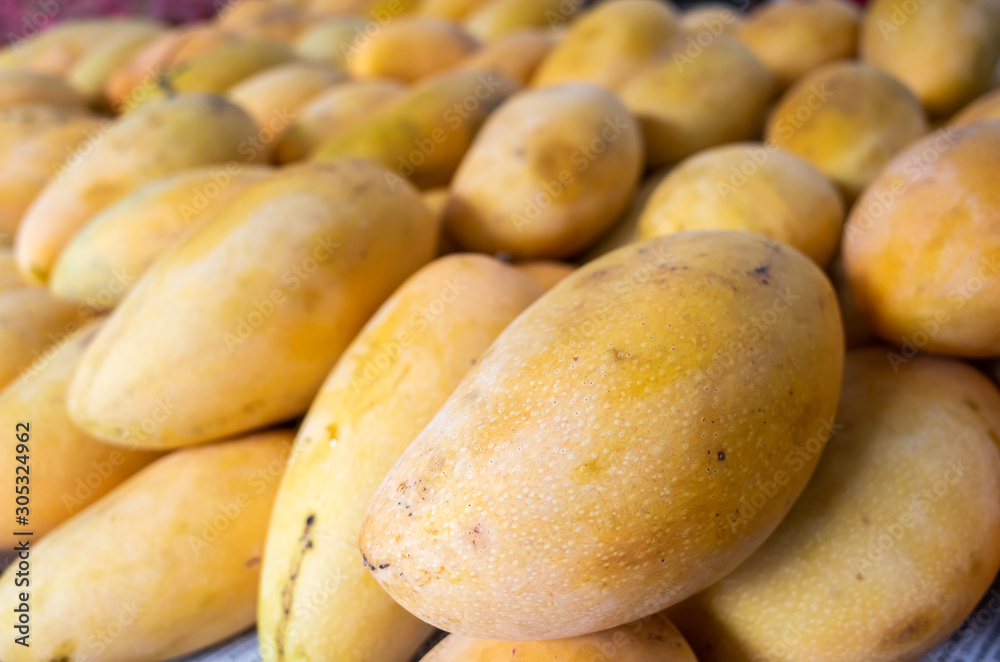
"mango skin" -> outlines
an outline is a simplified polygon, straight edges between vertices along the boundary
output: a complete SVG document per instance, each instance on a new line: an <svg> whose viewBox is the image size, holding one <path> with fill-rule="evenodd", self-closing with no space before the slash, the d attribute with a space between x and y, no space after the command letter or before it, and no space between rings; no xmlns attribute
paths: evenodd
<svg viewBox="0 0 1000 662"><path fill-rule="evenodd" d="M423 16L412 15L400 17L391 21L375 34L366 40L357 39L347 53L347 70L355 77L361 79L388 79L411 83L450 70L480 47L479 40L451 21Z"/></svg>
<svg viewBox="0 0 1000 662"><path fill-rule="evenodd" d="M411 89L406 96L383 108L350 132L319 145L313 153L312 160L323 162L344 158L363 158L382 165L393 172L396 177L408 179L421 189L447 185L487 116L517 90L517 84L501 75L491 72L457 71L443 74L426 80Z"/></svg>
<svg viewBox="0 0 1000 662"><path fill-rule="evenodd" d="M483 255L452 255L431 263L404 283L367 324L330 375L302 424L272 517L261 587L259 633L265 661L300 659L337 662L406 662L433 630L400 607L385 594L361 563L356 543L367 504L390 468L501 331L543 291L537 284L514 268ZM307 539L303 537L304 521L313 518ZM312 544L303 550L304 539Z"/></svg>
<svg viewBox="0 0 1000 662"><path fill-rule="evenodd" d="M639 69L621 89L620 96L627 107L641 121L648 167L671 164L712 146L757 138L764 124L766 112L774 91L773 77L745 46L734 39L722 36L716 39L694 58L687 55L688 41L684 39L671 42L664 52Z"/></svg>
<svg viewBox="0 0 1000 662"><path fill-rule="evenodd" d="M45 289L36 287L27 287L0 294L0 389L5 387L30 368L33 363L45 357L49 349L63 340L93 318L94 312L76 304L57 299Z"/></svg>
<svg viewBox="0 0 1000 662"><path fill-rule="evenodd" d="M916 12L902 0L874 0L867 8L861 24L860 53L862 60L897 77L913 91L923 104L928 114L935 117L945 117L988 88L1000 55L1000 6L993 0L930 0L920 3Z"/></svg>
<svg viewBox="0 0 1000 662"><path fill-rule="evenodd" d="M346 161L289 168L245 190L240 197L159 259L126 296L85 354L68 394L70 415L85 431L110 442L148 448L170 448L212 440L286 420L304 413L336 360L368 318L404 279L434 256L438 224L409 184L389 181L385 170L364 161ZM165 367L174 365L187 366L182 375ZM205 282L216 284L206 292Z"/></svg>
<svg viewBox="0 0 1000 662"><path fill-rule="evenodd" d="M238 633L252 624L266 525L293 437L290 431L276 430L206 447L182 450L154 462L41 540L31 543L31 649L18 646L9 637L0 643L0 657L9 662L38 662L56 659L99 659L105 662L155 662L188 653ZM14 578L16 566L9 567L1 579L0 605L10 612L18 602ZM120 635L99 637L117 622Z"/></svg>
<svg viewBox="0 0 1000 662"><path fill-rule="evenodd" d="M415 9L418 14L456 21L461 19L483 6L488 4L493 0L422 0Z"/></svg>
<svg viewBox="0 0 1000 662"><path fill-rule="evenodd" d="M581 251L607 228L626 205L642 171L642 138L638 124L618 98L603 88L588 84L570 84L519 93L487 120L454 177L445 214L445 226L461 246L481 252L505 252L516 258L564 258Z"/></svg>
<svg viewBox="0 0 1000 662"><path fill-rule="evenodd" d="M131 475L157 458L158 454L111 447L89 436L72 424L66 409L66 391L84 349L98 332L101 322L96 320L84 326L37 360L23 375L0 392L0 422L5 429L14 430L17 423L28 422L32 425L30 451L31 500L29 518L35 539L42 537L72 515L97 500ZM18 464L12 451L0 459L0 473L13 482ZM19 539L7 531L0 536L0 548L12 550ZM13 515L16 507L14 489L3 496L3 507Z"/></svg>
<svg viewBox="0 0 1000 662"><path fill-rule="evenodd" d="M1000 89L996 89L984 94L971 102L949 120L949 125L955 127L964 127L979 122L1000 119Z"/></svg>
<svg viewBox="0 0 1000 662"><path fill-rule="evenodd" d="M563 0L492 0L472 12L463 19L464 24L471 34L486 43L497 41L513 32L527 28L553 28L573 19L582 5L580 2L567 2Z"/></svg>
<svg viewBox="0 0 1000 662"><path fill-rule="evenodd" d="M735 36L740 27L745 21L745 16L730 4L710 2L693 6L683 13L680 19L681 26L686 34L697 37L707 30L710 35L716 36L720 35Z"/></svg>
<svg viewBox="0 0 1000 662"><path fill-rule="evenodd" d="M42 283L46 282L58 255L75 234L98 212L124 197L143 184L188 168L237 160L245 163L248 141L257 136L257 128L243 110L217 96L192 92L145 105L114 122L90 148L68 158L64 169L41 191L25 214L16 237L15 252L19 265L26 277ZM264 161L266 153L260 151L250 154L253 162Z"/></svg>
<svg viewBox="0 0 1000 662"><path fill-rule="evenodd" d="M283 164L305 159L319 145L345 135L357 126L368 120L371 115L404 95L407 87L395 81L349 81L337 85L321 93L304 106L290 125L278 140L275 153L278 162Z"/></svg>
<svg viewBox="0 0 1000 662"><path fill-rule="evenodd" d="M817 69L800 79L781 99L771 113L766 130L766 142L805 158L837 183L847 201L852 202L878 174L893 156L929 129L918 100L902 83L887 73L866 64L851 62L837 62Z"/></svg>
<svg viewBox="0 0 1000 662"><path fill-rule="evenodd" d="M104 90L112 75L120 68L123 61L130 58L165 32L164 26L150 22L144 24L139 22L128 30L124 30L91 48L80 60L76 62L66 77L68 83L95 106L110 108L104 95Z"/></svg>
<svg viewBox="0 0 1000 662"><path fill-rule="evenodd" d="M887 359L888 347L875 347L848 353L837 429L825 450L811 482L782 524L764 546L734 572L669 612L703 662L747 662L764 659L775 662L916 661L955 631L989 587L1000 565L1000 392L974 368L956 361L918 356L896 367Z"/></svg>
<svg viewBox="0 0 1000 662"><path fill-rule="evenodd" d="M898 155L882 172L853 207L845 229L843 249L846 270L857 307L875 331L889 342L907 347L972 358L987 358L1000 355L1000 292L994 284L1000 267L1000 197L994 178L1000 166L1000 119L956 129L945 129L928 136Z"/></svg>
<svg viewBox="0 0 1000 662"><path fill-rule="evenodd" d="M184 234L193 231L199 223L217 213L229 202L241 195L246 188L272 174L273 170L264 166L246 166L232 163L184 171L147 184L97 214L65 247L54 266L49 284L50 290L63 299L84 303L92 308L106 310L114 308L153 262Z"/></svg>
<svg viewBox="0 0 1000 662"><path fill-rule="evenodd" d="M294 53L302 59L322 62L337 69L346 70L349 53L353 45L361 41L365 28L370 22L360 16L341 16L320 21L299 33L292 46Z"/></svg>
<svg viewBox="0 0 1000 662"><path fill-rule="evenodd" d="M777 526L807 482L816 457L791 473L784 460L812 438L822 445L837 404L843 359L843 336L834 292L820 269L799 252L757 235L733 232L695 232L633 244L585 265L545 294L504 331L388 474L371 502L359 543L370 571L388 593L412 613L446 631L492 640L526 640L568 637L609 628L652 614L712 584L749 556ZM778 474L784 482L752 516L745 504Z"/></svg>
<svg viewBox="0 0 1000 662"><path fill-rule="evenodd" d="M539 28L524 28L504 35L471 55L462 62L461 68L482 71L496 71L504 75L522 85L527 85L540 63L551 51L558 41L550 30Z"/></svg>
<svg viewBox="0 0 1000 662"><path fill-rule="evenodd" d="M675 11L669 4L653 0L613 0L602 3L581 16L570 25L568 33L539 66L531 83L531 87L544 87L570 82L590 82L614 90L619 88L638 68L658 52L672 39L683 34Z"/></svg>
<svg viewBox="0 0 1000 662"><path fill-rule="evenodd" d="M345 80L345 74L320 63L294 62L268 68L245 79L234 86L226 94L227 98L245 110L260 128L267 127L277 120L286 123L297 117L301 109L327 88Z"/></svg>
<svg viewBox="0 0 1000 662"><path fill-rule="evenodd" d="M612 659L618 662L698 662L686 641L673 624L664 615L658 614L632 623L592 634L569 638L544 641L506 642L478 640L458 635L449 635L423 658L420 662L493 662L510 657L520 662L594 662Z"/></svg>
<svg viewBox="0 0 1000 662"><path fill-rule="evenodd" d="M310 17L304 8L293 2L279 2L249 1L226 4L218 14L214 22L221 28L247 39L269 42L287 43L295 39L309 23Z"/></svg>
<svg viewBox="0 0 1000 662"><path fill-rule="evenodd" d="M861 13L857 6L845 0L790 0L761 5L747 17L737 32L738 37L764 64L775 77L781 90L786 88L811 70L832 61L850 59L856 56Z"/></svg>
<svg viewBox="0 0 1000 662"><path fill-rule="evenodd" d="M741 143L707 150L689 158L676 167L656 189L642 213L638 228L638 239L692 230L725 229L755 232L786 243L803 252L823 268L829 263L839 243L845 216L844 206L837 188L820 172L805 160L786 152L755 143ZM755 169L747 176L748 164Z"/></svg>

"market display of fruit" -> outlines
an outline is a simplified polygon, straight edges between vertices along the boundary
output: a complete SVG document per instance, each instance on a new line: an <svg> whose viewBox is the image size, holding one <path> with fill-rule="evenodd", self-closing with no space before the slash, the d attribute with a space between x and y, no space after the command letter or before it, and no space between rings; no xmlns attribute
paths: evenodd
<svg viewBox="0 0 1000 662"><path fill-rule="evenodd" d="M657 0L234 0L222 4L50 3L16 14L0 54L0 435L0 542L8 563L0 581L0 662L155 662L184 657L252 629L264 662L918 662L962 626L1000 572L1000 0L776 0L741 9L717 2L682 8Z"/></svg>

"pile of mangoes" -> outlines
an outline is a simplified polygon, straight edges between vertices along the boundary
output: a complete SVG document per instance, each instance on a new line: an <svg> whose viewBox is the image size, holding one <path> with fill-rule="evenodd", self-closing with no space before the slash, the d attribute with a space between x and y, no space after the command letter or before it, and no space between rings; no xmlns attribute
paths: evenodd
<svg viewBox="0 0 1000 662"><path fill-rule="evenodd" d="M718 4L683 12L660 0L610 0L584 8L579 0L232 0L213 21L173 28L140 19L71 20L0 50L0 546L21 550L0 581L0 661L159 661L190 653L255 626L267 662L407 662L438 629L449 633L424 661L897 662L920 659L967 618L1000 569L1000 393L995 384L1000 343L1000 0L875 0L864 10L846 0L785 0L742 14Z"/></svg>

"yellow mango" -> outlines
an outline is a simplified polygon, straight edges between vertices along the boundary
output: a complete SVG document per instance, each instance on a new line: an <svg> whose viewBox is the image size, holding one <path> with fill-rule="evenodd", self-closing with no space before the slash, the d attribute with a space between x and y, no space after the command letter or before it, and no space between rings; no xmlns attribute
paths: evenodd
<svg viewBox="0 0 1000 662"><path fill-rule="evenodd" d="M458 25L450 21L424 16L413 15L399 18L391 22L372 36L357 40L350 45L346 53L347 70L354 76L361 79L390 79L411 83L427 78L454 68L457 64L479 48L479 41Z"/></svg>
<svg viewBox="0 0 1000 662"><path fill-rule="evenodd" d="M579 252L607 228L626 205L642 170L642 136L637 122L614 94L596 85L576 83L528 91L511 97L485 124L456 173L445 212L445 224L450 235L464 248L490 253L502 251L516 258L565 258Z"/></svg>
<svg viewBox="0 0 1000 662"><path fill-rule="evenodd" d="M802 78L783 96L770 115L766 130L767 142L804 158L833 180L849 202L853 201L895 154L929 129L918 99L899 81L889 74L866 64L851 62L837 62L817 69Z"/></svg>
<svg viewBox="0 0 1000 662"><path fill-rule="evenodd" d="M920 100L929 115L937 117L947 116L988 88L1000 55L1000 6L992 0L925 0L915 4L906 0L873 0L864 14L860 34L860 54L863 61L890 73L907 85Z"/></svg>
<svg viewBox="0 0 1000 662"><path fill-rule="evenodd" d="M404 97L383 108L351 131L319 145L313 153L313 160L328 161L348 157L363 158L382 165L399 177L410 179L419 189L447 185L487 116L517 89L516 83L494 72L455 71L429 79L410 89Z"/></svg>
<svg viewBox="0 0 1000 662"><path fill-rule="evenodd" d="M650 60L622 87L620 95L626 106L640 121L645 141L647 166L655 166L675 163L704 149L725 143L755 139L760 134L774 89L772 76L744 45L731 38L719 36L694 57L688 55L687 40L674 40L662 54Z"/></svg>
<svg viewBox="0 0 1000 662"><path fill-rule="evenodd" d="M103 662L157 662L192 652L238 633L252 625L267 523L292 439L291 431L276 430L214 445L175 452L152 463L42 539L30 542L30 570L31 648L18 645L8 636L0 644L0 657L9 662L33 662L41 660L99 659ZM0 577L0 606L10 614L21 601L15 581L16 563Z"/></svg>
<svg viewBox="0 0 1000 662"><path fill-rule="evenodd" d="M53 76L21 70L0 70L0 111L23 106L52 106L81 109L85 107L86 101L80 94L61 79Z"/></svg>
<svg viewBox="0 0 1000 662"><path fill-rule="evenodd" d="M549 260L538 260L521 263L515 266L523 273L531 278L546 292L575 271L575 265Z"/></svg>
<svg viewBox="0 0 1000 662"><path fill-rule="evenodd" d="M573 18L583 4L577 0L490 0L464 17L464 24L471 34L485 42L492 42L518 30L526 28L553 28L568 22Z"/></svg>
<svg viewBox="0 0 1000 662"><path fill-rule="evenodd" d="M959 129L945 128L909 146L887 165L851 210L843 240L844 261L856 306L877 334L909 353L924 350L973 358L1000 357L1000 289L996 285L1000 270L1000 190L996 185L996 174L1000 169L1000 120L991 120Z"/></svg>
<svg viewBox="0 0 1000 662"><path fill-rule="evenodd" d="M499 337L387 475L373 498L361 531L360 548L371 573L394 599L420 618L444 630L482 639L519 640L571 637L614 627L657 612L715 582L744 561L775 529L805 485L817 458L805 461L799 471L789 471L783 460L805 444L825 442L840 390L844 340L834 292L822 271L800 252L758 235L739 232L690 232L632 244L581 267L526 310ZM774 495L751 514L745 504L764 488Z"/></svg>
<svg viewBox="0 0 1000 662"><path fill-rule="evenodd" d="M6 292L0 294L0 389L4 388L27 370L34 363L42 359L51 347L61 342L93 317L93 312L76 304L54 298L45 288L29 287Z"/></svg>
<svg viewBox="0 0 1000 662"><path fill-rule="evenodd" d="M698 43L699 36L704 41L706 32L712 38L722 35L735 36L745 19L741 12L729 4L709 2L695 5L683 13L680 18L681 26L685 33L696 38L694 43Z"/></svg>
<svg viewBox="0 0 1000 662"><path fill-rule="evenodd" d="M538 28L525 28L510 32L490 43L464 60L460 66L464 69L483 71L496 71L522 85L526 85L533 75L539 65L557 43L556 38L550 30Z"/></svg>
<svg viewBox="0 0 1000 662"><path fill-rule="evenodd" d="M334 68L346 70L348 55L353 47L365 37L365 29L370 22L359 16L346 16L319 21L305 30L296 38L292 49L300 58L322 62Z"/></svg>
<svg viewBox="0 0 1000 662"><path fill-rule="evenodd" d="M206 219L211 218L250 186L270 175L274 170L264 166L247 166L232 163L184 171L147 184L97 214L65 247L54 266L49 286L60 298L84 303L95 309L113 309L148 267L176 241Z"/></svg>
<svg viewBox="0 0 1000 662"><path fill-rule="evenodd" d="M484 5L488 4L493 0L422 0L416 8L416 13L423 15L446 19L456 21L461 19Z"/></svg>
<svg viewBox="0 0 1000 662"><path fill-rule="evenodd" d="M21 69L61 77L67 77L75 65L88 55L101 49L107 44L115 41L123 35L146 30L153 24L149 20L138 18L91 18L62 21L40 32L36 29L24 29L19 34L22 38L0 49L0 69Z"/></svg>
<svg viewBox="0 0 1000 662"><path fill-rule="evenodd" d="M532 87L542 87L569 82L589 82L616 89L635 73L637 69L663 48L673 38L681 34L679 20L671 5L657 0L611 0L591 9L570 25L568 33L540 64L532 80Z"/></svg>
<svg viewBox="0 0 1000 662"><path fill-rule="evenodd" d="M0 425L13 432L18 423L28 423L31 439L24 454L29 456L23 466L17 459L14 447L0 459L0 472L14 481L15 476L24 474L30 491L30 505L25 510L34 540L45 535L66 519L98 499L137 471L157 458L157 454L113 447L91 437L73 425L66 410L66 391L83 352L98 330L101 322L95 321L78 330L38 358L23 375L0 392ZM4 509L13 518L17 507L15 491L11 489L4 495ZM19 539L6 530L0 537L0 548L13 549Z"/></svg>
<svg viewBox="0 0 1000 662"><path fill-rule="evenodd" d="M995 89L977 98L966 106L949 121L949 125L955 127L964 127L979 122L1000 119L1000 89Z"/></svg>
<svg viewBox="0 0 1000 662"><path fill-rule="evenodd" d="M643 239L685 231L720 229L755 232L783 242L803 252L823 268L828 264L839 244L846 211L836 186L807 161L787 152L758 143L741 143L710 149L690 157L675 168L655 190L642 213L638 225L638 238Z"/></svg>
<svg viewBox="0 0 1000 662"><path fill-rule="evenodd" d="M24 216L34 200L58 172L60 168L76 151L101 136L101 129L109 125L110 121L91 114L69 109L64 110L48 107L26 107L0 111L0 244L11 245Z"/></svg>
<svg viewBox="0 0 1000 662"><path fill-rule="evenodd" d="M124 116L109 126L84 149L68 156L58 173L38 195L24 216L17 234L14 251L25 276L44 283L61 250L94 215L146 183L189 168L235 160L250 150L249 144L259 130L241 109L217 96L191 92L146 105ZM259 152L255 157L259 162L267 155Z"/></svg>
<svg viewBox="0 0 1000 662"><path fill-rule="evenodd" d="M359 334L327 379L301 427L272 517L261 584L259 633L264 660L277 661L297 658L335 662L407 662L433 629L392 602L362 565L356 543L367 504L389 469L500 332L542 292L540 286L514 268L482 255L452 255L431 263L402 285Z"/></svg>
<svg viewBox="0 0 1000 662"><path fill-rule="evenodd" d="M861 13L857 6L847 0L788 0L784 2L764 3L750 13L737 32L737 36L774 75L780 88L784 89L815 68L836 60L853 59L856 54Z"/></svg>
<svg viewBox="0 0 1000 662"><path fill-rule="evenodd" d="M296 118L304 107L326 89L346 79L345 73L317 63L294 62L272 67L246 78L228 91L226 97L247 112L259 127L268 127L277 117L287 124Z"/></svg>
<svg viewBox="0 0 1000 662"><path fill-rule="evenodd" d="M903 662L920 660L954 631L989 587L1000 565L1000 392L974 368L955 361L917 357L895 365L888 360L889 348L875 347L848 353L836 431L825 448L812 480L780 527L756 553L723 580L668 612L703 662L745 662L766 659L772 662Z"/></svg>
<svg viewBox="0 0 1000 662"><path fill-rule="evenodd" d="M149 448L171 448L216 439L286 420L304 413L334 363L370 315L404 279L433 257L438 225L411 185L390 180L383 169L358 159L286 169L246 189L240 197L161 257L128 293L86 353L69 392L69 410L76 423L91 434L111 442ZM184 365L182 373L165 368Z"/></svg>
<svg viewBox="0 0 1000 662"><path fill-rule="evenodd" d="M511 642L478 640L458 635L449 635L423 658L420 662L493 662L508 658L522 662L604 662L610 659L619 662L698 662L686 641L673 624L664 616L658 614L629 624L595 633L568 638L543 641L521 641Z"/></svg>
<svg viewBox="0 0 1000 662"><path fill-rule="evenodd" d="M122 61L127 60L164 33L164 28L156 23L137 23L128 30L121 30L88 50L73 66L67 75L66 80L74 89L91 102L100 105L107 101L102 98L105 87L111 77L121 65Z"/></svg>
<svg viewBox="0 0 1000 662"><path fill-rule="evenodd" d="M344 136L367 120L376 112L402 97L406 91L406 86L396 81L351 81L339 84L321 93L305 105L278 140L275 150L276 157L279 163L288 163L304 159L319 145Z"/></svg>
<svg viewBox="0 0 1000 662"><path fill-rule="evenodd" d="M224 30L250 40L288 43L295 39L309 23L310 17L304 9L290 2L270 0L240 0L223 4L215 20L216 24Z"/></svg>

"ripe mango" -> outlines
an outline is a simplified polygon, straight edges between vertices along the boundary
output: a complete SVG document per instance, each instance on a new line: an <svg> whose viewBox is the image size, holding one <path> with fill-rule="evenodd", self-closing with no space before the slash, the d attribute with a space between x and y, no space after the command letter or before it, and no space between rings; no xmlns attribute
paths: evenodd
<svg viewBox="0 0 1000 662"><path fill-rule="evenodd" d="M356 541L368 502L389 469L500 332L543 291L539 286L514 268L482 255L451 255L431 263L404 283L371 319L331 373L303 423L272 516L261 586L259 630L264 660L277 661L301 658L320 662L406 662L433 630L397 605L385 594L361 563Z"/></svg>
<svg viewBox="0 0 1000 662"><path fill-rule="evenodd" d="M472 35L487 43L497 40L513 32L527 28L554 28L570 21L578 11L583 3L577 0L492 0L471 12L463 19L463 23Z"/></svg>
<svg viewBox="0 0 1000 662"><path fill-rule="evenodd" d="M390 180L385 170L364 161L345 161L288 168L246 189L243 194L159 259L125 297L84 356L67 398L73 421L99 439L146 448L170 448L212 440L286 420L303 414L335 362L371 314L405 278L433 257L438 225L410 185ZM167 368L178 364L186 367L181 373Z"/></svg>
<svg viewBox="0 0 1000 662"><path fill-rule="evenodd" d="M638 123L614 94L596 85L576 83L528 91L515 95L487 120L455 175L445 213L446 228L462 247L487 253L504 252L518 258L564 258L579 252L604 231L625 207L642 171L642 139Z"/></svg>
<svg viewBox="0 0 1000 662"><path fill-rule="evenodd" d="M743 143L713 148L692 156L677 166L655 190L639 218L638 239L692 230L715 229L741 230L758 233L783 242L803 252L823 268L828 264L840 242L845 214L843 202L835 185L807 161L790 153L758 143Z"/></svg>
<svg viewBox="0 0 1000 662"><path fill-rule="evenodd" d="M246 166L231 163L184 171L149 183L98 213L65 247L54 266L49 288L62 299L86 303L90 308L113 309L148 267L178 239L242 194L246 188L270 175L274 170L264 166Z"/></svg>
<svg viewBox="0 0 1000 662"><path fill-rule="evenodd" d="M477 9L491 2L493 0L424 0L416 7L416 13L423 15L452 20L460 20Z"/></svg>
<svg viewBox="0 0 1000 662"><path fill-rule="evenodd" d="M348 48L346 55L347 70L355 77L361 79L389 79L412 83L449 70L479 48L479 41L457 24L450 21L425 16L413 15L395 19L369 38L358 40Z"/></svg>
<svg viewBox="0 0 1000 662"><path fill-rule="evenodd" d="M893 365L888 347L875 347L848 353L836 430L827 445L812 480L785 520L767 542L734 572L669 612L703 662L747 662L765 659L774 662L902 662L919 660L955 630L990 586L1000 564L1000 392L976 369L953 360L918 357Z"/></svg>
<svg viewBox="0 0 1000 662"><path fill-rule="evenodd" d="M146 23L138 22L127 30L121 30L89 49L73 66L67 75L66 81L85 98L95 105L107 105L107 101L103 96L104 90L111 77L121 65L123 61L128 60L143 48L165 32L163 26L153 22Z"/></svg>
<svg viewBox="0 0 1000 662"><path fill-rule="evenodd" d="M269 126L276 117L298 117L300 110L326 89L346 79L345 74L320 63L294 62L268 68L245 79L230 89L225 96L248 113L261 128Z"/></svg>
<svg viewBox="0 0 1000 662"><path fill-rule="evenodd" d="M834 291L820 269L800 252L758 235L738 232L689 232L630 245L585 265L540 298L502 333L380 484L361 529L360 548L372 574L393 598L418 617L446 631L493 640L544 639L575 636L621 625L656 612L714 583L746 559L777 526L807 482L817 457L790 471L784 460L813 439L822 447L837 405L843 360L843 335ZM753 512L746 505L765 488L771 496Z"/></svg>
<svg viewBox="0 0 1000 662"><path fill-rule="evenodd" d="M0 658L10 662L65 659L99 659L105 662L156 662L189 653L241 632L253 623L266 525L292 439L290 431L277 430L223 443L179 451L157 460L39 541L30 543L31 648L25 648L6 636L0 643ZM13 564L0 579L0 607L9 614L20 603Z"/></svg>
<svg viewBox="0 0 1000 662"><path fill-rule="evenodd" d="M38 195L24 216L16 238L15 251L20 266L26 277L45 283L61 250L94 215L148 182L190 168L235 160L245 161L241 154L249 153L249 142L259 132L251 119L238 107L214 95L193 93L180 95L146 105L120 118L82 149L65 159L59 172ZM254 156L255 161L263 161L267 155L261 151Z"/></svg>
<svg viewBox="0 0 1000 662"><path fill-rule="evenodd" d="M250 40L268 42L289 43L309 24L310 17L304 9L290 2L270 0L240 0L224 4L216 17L216 24L224 30Z"/></svg>
<svg viewBox="0 0 1000 662"><path fill-rule="evenodd" d="M91 437L73 425L66 410L66 391L82 354L102 323L94 320L44 353L17 379L0 392L0 424L7 430L14 430L17 423L26 422L30 425L27 468L15 469L20 466L13 448L0 459L0 473L13 482L16 475L26 474L31 496L28 516L35 539L45 535L66 519L98 499L137 471L157 458L158 454L113 447ZM10 518L16 514L15 492L11 488L3 496L3 505ZM0 548L12 550L19 539L5 529L0 539Z"/></svg>
<svg viewBox="0 0 1000 662"><path fill-rule="evenodd" d="M692 6L682 14L680 20L681 26L686 34L695 38L696 44L699 37L706 32L714 38L720 35L735 36L741 26L745 21L744 15L730 4L709 2Z"/></svg>
<svg viewBox="0 0 1000 662"><path fill-rule="evenodd" d="M419 189L447 185L487 116L518 88L516 84L503 76L492 72L456 71L431 78L410 89L406 96L387 106L348 133L321 144L313 153L313 159L322 162L351 157L368 159L394 172L396 176L411 180Z"/></svg>
<svg viewBox="0 0 1000 662"><path fill-rule="evenodd" d="M465 69L484 71L496 71L523 85L527 84L541 62L551 51L558 41L550 30L539 28L534 29L526 28L511 32L486 45L463 61L461 67Z"/></svg>
<svg viewBox="0 0 1000 662"><path fill-rule="evenodd" d="M359 16L345 16L323 20L306 29L298 36L293 44L293 50L300 58L321 62L338 69L346 70L348 57L353 47L360 43L366 37L365 28L370 26L370 22Z"/></svg>

